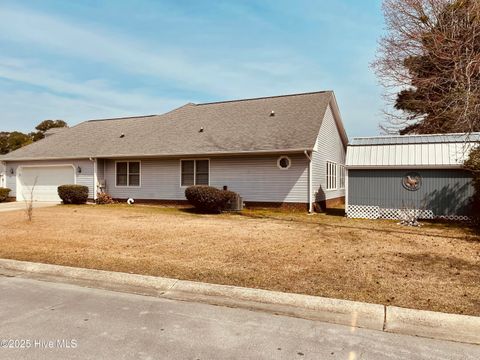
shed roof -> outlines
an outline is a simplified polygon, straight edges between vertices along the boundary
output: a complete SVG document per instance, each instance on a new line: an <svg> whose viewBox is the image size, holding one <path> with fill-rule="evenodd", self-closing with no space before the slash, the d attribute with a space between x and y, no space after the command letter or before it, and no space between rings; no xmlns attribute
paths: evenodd
<svg viewBox="0 0 480 360"><path fill-rule="evenodd" d="M0 160L17 160L104 157L133 157L198 155L261 152L296 151L313 149L326 110L329 104L336 104L332 90L317 92L200 104L187 104L177 109L161 115L87 121L49 136L42 140L3 156ZM340 132L346 145L348 141L345 131L339 119Z"/></svg>
<svg viewBox="0 0 480 360"><path fill-rule="evenodd" d="M461 167L468 156L469 152L472 148L480 143L480 133L457 133L453 134L413 135L378 136L376 137L358 137L352 139L347 148L346 166L350 168L410 168L421 167L442 168Z"/></svg>

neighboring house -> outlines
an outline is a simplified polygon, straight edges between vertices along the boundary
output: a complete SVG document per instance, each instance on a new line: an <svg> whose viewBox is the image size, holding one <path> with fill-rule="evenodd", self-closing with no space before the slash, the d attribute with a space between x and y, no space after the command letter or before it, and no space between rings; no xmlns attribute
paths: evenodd
<svg viewBox="0 0 480 360"><path fill-rule="evenodd" d="M474 191L471 183L472 175L461 167L473 146L479 145L480 133L468 134L389 136L354 138L347 147L347 184L346 212L348 217L357 218L377 218L398 219L405 215L405 210L414 211L422 218L466 219L469 214L470 199Z"/></svg>
<svg viewBox="0 0 480 360"><path fill-rule="evenodd" d="M6 167L4 162L0 162L0 187L6 187Z"/></svg>
<svg viewBox="0 0 480 360"><path fill-rule="evenodd" d="M63 129L37 142L1 157L4 167L4 180L18 201L25 199L34 185L34 200L58 201L57 185L74 183L89 186L90 198L94 199L101 188L116 199L132 198L136 200L174 202L185 201L184 190L189 185L209 185L238 192L248 205L273 206L300 206L312 210L315 201L324 206L343 201L345 183L344 170L345 152L348 141L333 91L309 93L200 104L188 104L162 115L87 121L71 128Z"/></svg>
<svg viewBox="0 0 480 360"><path fill-rule="evenodd" d="M67 127L58 127L56 128L51 128L46 131L45 130L44 137L47 137L56 134L65 130L69 128Z"/></svg>

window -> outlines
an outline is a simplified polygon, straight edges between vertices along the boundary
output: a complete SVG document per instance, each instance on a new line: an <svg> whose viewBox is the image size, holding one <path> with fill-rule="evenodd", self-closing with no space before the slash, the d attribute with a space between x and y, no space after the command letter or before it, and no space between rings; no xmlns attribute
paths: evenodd
<svg viewBox="0 0 480 360"><path fill-rule="evenodd" d="M337 164L333 162L327 161L326 164L326 189L329 190L336 189L337 187Z"/></svg>
<svg viewBox="0 0 480 360"><path fill-rule="evenodd" d="M128 186L136 187L140 186L140 161L133 161L131 162L116 162L116 186L121 186L130 187Z"/></svg>
<svg viewBox="0 0 480 360"><path fill-rule="evenodd" d="M209 185L209 160L181 160L181 186L202 185Z"/></svg>
<svg viewBox="0 0 480 360"><path fill-rule="evenodd" d="M280 169L284 170L288 169L291 165L291 161L289 157L285 156L281 156L277 161L277 165Z"/></svg>
<svg viewBox="0 0 480 360"><path fill-rule="evenodd" d="M195 174L194 176L195 170L194 172L195 166L195 161L193 160L187 160L189 161L184 160L186 161L181 161L181 185L183 186L187 186L194 185L195 183Z"/></svg>
<svg viewBox="0 0 480 360"><path fill-rule="evenodd" d="M338 165L339 169L339 188L341 189L345 189L345 166L343 165Z"/></svg>

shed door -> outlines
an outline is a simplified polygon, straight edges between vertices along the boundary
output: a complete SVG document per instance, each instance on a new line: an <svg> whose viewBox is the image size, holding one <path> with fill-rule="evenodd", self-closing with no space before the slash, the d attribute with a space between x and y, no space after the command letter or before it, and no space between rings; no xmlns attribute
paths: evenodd
<svg viewBox="0 0 480 360"><path fill-rule="evenodd" d="M29 200L33 189L33 201L60 202L57 190L58 186L68 184L75 184L75 179L74 168L71 166L60 166L28 167L22 168L17 173L18 178L17 201Z"/></svg>

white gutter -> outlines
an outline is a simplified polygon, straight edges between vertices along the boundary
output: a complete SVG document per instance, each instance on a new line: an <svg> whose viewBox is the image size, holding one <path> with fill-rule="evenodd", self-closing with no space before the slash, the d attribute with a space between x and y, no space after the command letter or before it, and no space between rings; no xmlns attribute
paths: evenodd
<svg viewBox="0 0 480 360"><path fill-rule="evenodd" d="M308 212L311 213L313 212L312 191L312 152L309 153L306 149L304 153L308 160L308 185L307 192L308 208Z"/></svg>
<svg viewBox="0 0 480 360"><path fill-rule="evenodd" d="M98 188L97 190L98 184L98 175L97 171L98 167L98 161L96 157L95 159L89 158L89 160L93 162L93 200L95 201L97 200L97 196Z"/></svg>
<svg viewBox="0 0 480 360"><path fill-rule="evenodd" d="M221 152L214 152L175 154L109 154L99 154L95 155L95 158L121 159L136 158L134 159L145 158L179 158L186 157L227 156L259 155L267 155L293 153L301 153L307 151L311 151L314 149L307 149L304 148L300 149L287 149L283 150L279 149L269 150L264 150ZM21 158L4 158L5 161L31 161L54 160L64 160L85 159L92 158L92 155L77 155L79 156L51 157L27 158L29 157Z"/></svg>

